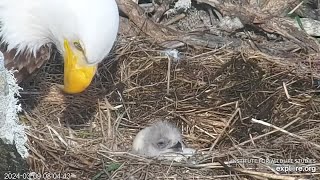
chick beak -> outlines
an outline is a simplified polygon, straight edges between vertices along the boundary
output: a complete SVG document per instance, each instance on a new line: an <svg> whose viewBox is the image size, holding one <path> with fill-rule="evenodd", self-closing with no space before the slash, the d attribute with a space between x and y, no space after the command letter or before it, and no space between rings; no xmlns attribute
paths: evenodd
<svg viewBox="0 0 320 180"><path fill-rule="evenodd" d="M175 145L170 148L171 149L176 152L182 152L183 151L182 146L182 144L178 141Z"/></svg>

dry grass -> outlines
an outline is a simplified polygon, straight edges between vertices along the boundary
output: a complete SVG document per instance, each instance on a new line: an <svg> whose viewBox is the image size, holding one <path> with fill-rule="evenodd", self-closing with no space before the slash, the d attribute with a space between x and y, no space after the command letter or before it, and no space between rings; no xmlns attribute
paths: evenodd
<svg viewBox="0 0 320 180"><path fill-rule="evenodd" d="M25 112L19 117L28 125L29 145L33 155L29 159L32 170L39 172L71 173L74 179L91 179L95 176L104 179L240 179L248 178L259 179L275 178L279 179L314 178L319 177L320 141L320 100L317 90L314 86L310 73L299 74L300 70L292 66L278 58L269 56L245 48L239 53L225 47L220 49L199 49L189 48L178 49L185 55L178 61L172 61L168 77L168 57L161 55L161 49L144 37L129 37L121 36L113 54L99 69L99 74L86 92L72 96L62 94L56 86L62 79L62 66L59 59L53 60L29 82L23 85L24 89L22 100ZM190 146L199 150L198 155L186 163L162 162L135 156L129 153L134 136L144 127L159 119L166 119L176 124L182 131L185 142ZM307 158L316 161L309 167L316 167L316 172L307 172L303 174L296 172L287 173L274 171L275 166L262 160L265 159L276 159L281 160ZM298 54L302 61L309 58ZM263 120L262 123L251 119ZM245 160L258 162L240 162ZM230 166L224 168L223 164Z"/></svg>

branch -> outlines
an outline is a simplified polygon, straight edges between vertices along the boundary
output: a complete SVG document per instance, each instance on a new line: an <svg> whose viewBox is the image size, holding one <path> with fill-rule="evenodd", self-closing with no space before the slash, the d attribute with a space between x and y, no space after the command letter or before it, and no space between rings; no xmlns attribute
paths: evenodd
<svg viewBox="0 0 320 180"><path fill-rule="evenodd" d="M6 69L4 65L4 58L2 52L0 55L0 103L1 101L0 110L0 129L4 124L4 123L6 120L6 115L5 117L7 110L8 104L6 103L7 101L6 99L9 92L8 92L9 90L7 80L7 76Z"/></svg>
<svg viewBox="0 0 320 180"><path fill-rule="evenodd" d="M28 151L25 146L26 140L27 142L27 137L24 131L24 126L19 123L18 114L21 108L18 103L19 91L21 89L17 84L15 77L14 79L13 71L9 71L4 67L4 63L5 59L1 51L0 53L0 138L7 144L14 144L17 150L22 157L25 158L28 156Z"/></svg>
<svg viewBox="0 0 320 180"><path fill-rule="evenodd" d="M139 27L141 31L150 36L155 38L159 42L163 41L170 40L174 37L178 36L178 32L170 28L163 26L164 25L154 23L152 20L147 17L143 9L136 4L136 3L131 0L117 0L118 6L121 11L128 16L128 18L132 21Z"/></svg>
<svg viewBox="0 0 320 180"><path fill-rule="evenodd" d="M241 43L241 41L237 39L219 36L208 33L203 32L191 33L187 33L180 31L175 30L161 24L155 23L149 18L148 18L143 9L139 7L136 3L130 0L116 0L119 8L142 32L155 39L156 42L161 46L168 48L175 48L180 46L185 44L193 46L199 46L213 48L221 48L227 44L234 48L238 48Z"/></svg>

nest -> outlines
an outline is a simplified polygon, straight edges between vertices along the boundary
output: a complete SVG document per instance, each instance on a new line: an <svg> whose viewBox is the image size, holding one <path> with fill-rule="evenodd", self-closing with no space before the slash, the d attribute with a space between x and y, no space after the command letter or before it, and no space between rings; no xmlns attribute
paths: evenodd
<svg viewBox="0 0 320 180"><path fill-rule="evenodd" d="M41 173L49 172L76 179L187 179L272 178L276 179L315 178L320 167L315 165L320 156L320 116L319 109L320 101L313 74L314 68L304 69L312 66L303 60L317 58L315 54L305 54L297 52L292 55L301 62L288 62L283 58L268 55L245 46L237 51L228 46L216 49L185 46L178 49L182 55L177 60L164 54L164 50L145 35L135 36L126 36L124 32L119 38L113 52L99 68L98 73L90 87L83 93L76 95L64 95L56 85L62 82L63 68L59 54L54 58L30 81L23 84L22 99L24 112L20 116L21 121L28 125L29 147L31 151L29 162L33 171ZM141 129L158 120L167 120L175 124L181 129L184 140L189 147L197 149L199 153L189 162L169 162L143 158L130 153L132 142L135 136ZM311 166L304 166L304 171L274 172L277 167L270 160L277 161L280 167L295 166L290 161L300 164L314 164Z"/></svg>

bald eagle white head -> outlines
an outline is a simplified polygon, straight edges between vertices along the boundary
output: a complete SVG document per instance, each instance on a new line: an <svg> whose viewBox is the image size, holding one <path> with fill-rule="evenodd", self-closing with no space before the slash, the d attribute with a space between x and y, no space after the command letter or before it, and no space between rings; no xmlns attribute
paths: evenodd
<svg viewBox="0 0 320 180"><path fill-rule="evenodd" d="M55 45L64 58L64 86L63 90L68 93L77 93L81 92L87 88L91 82L97 68L97 64L103 60L109 53L116 39L119 23L119 17L118 8L115 0L16 0L0 0L0 20L1 26L0 31L1 43L7 44L7 51L14 49L19 53L27 51L35 55L38 50L44 45L51 43Z"/></svg>

